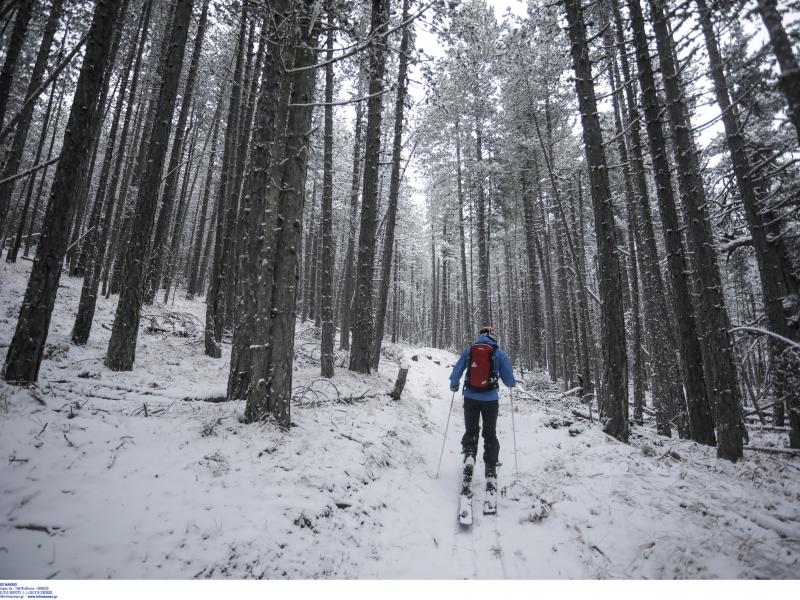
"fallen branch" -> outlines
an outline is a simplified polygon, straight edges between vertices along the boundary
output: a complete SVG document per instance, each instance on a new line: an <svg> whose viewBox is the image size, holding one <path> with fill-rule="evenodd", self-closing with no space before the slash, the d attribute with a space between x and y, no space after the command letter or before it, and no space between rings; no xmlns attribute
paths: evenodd
<svg viewBox="0 0 800 600"><path fill-rule="evenodd" d="M790 431L792 428L785 426L763 425L758 426L750 428L754 432L760 431L785 433Z"/></svg>
<svg viewBox="0 0 800 600"><path fill-rule="evenodd" d="M36 531L45 533L48 535L53 535L54 531L52 533L50 528L46 526L33 524L26 524L22 525L16 525L15 529ZM59 529L59 527L53 527L54 530Z"/></svg>
<svg viewBox="0 0 800 600"><path fill-rule="evenodd" d="M742 447L746 450L750 450L757 451L774 454L780 454L792 456L800 456L800 449L777 448L756 446L748 446L750 445Z"/></svg>
<svg viewBox="0 0 800 600"><path fill-rule="evenodd" d="M590 422L594 422L594 420L592 416L576 409L574 409L571 411L573 415L579 418L586 420Z"/></svg>
<svg viewBox="0 0 800 600"><path fill-rule="evenodd" d="M183 401L200 401L212 403L222 403L227 401L227 395L216 395L214 396L187 396L182 398Z"/></svg>

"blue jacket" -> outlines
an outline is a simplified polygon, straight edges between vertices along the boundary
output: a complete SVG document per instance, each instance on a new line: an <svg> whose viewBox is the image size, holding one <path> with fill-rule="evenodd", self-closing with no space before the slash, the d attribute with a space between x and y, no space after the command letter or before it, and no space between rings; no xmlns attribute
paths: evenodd
<svg viewBox="0 0 800 600"><path fill-rule="evenodd" d="M510 388L516 385L511 362L507 354L499 348L497 344L486 335L480 335L475 343L492 345L496 350L494 354L494 361L495 371L506 386ZM454 367L450 377L451 387L458 385L469 362L470 346L462 352L462 354ZM498 389L491 389L482 391L469 389L464 386L463 393L464 397L476 400L487 401L499 401L499 393Z"/></svg>

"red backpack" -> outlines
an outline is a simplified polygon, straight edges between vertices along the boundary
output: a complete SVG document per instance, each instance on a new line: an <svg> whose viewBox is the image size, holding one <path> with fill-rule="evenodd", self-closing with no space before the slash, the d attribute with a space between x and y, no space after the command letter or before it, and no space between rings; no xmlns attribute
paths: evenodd
<svg viewBox="0 0 800 600"><path fill-rule="evenodd" d="M470 346L469 363L466 376L466 383L471 389L481 391L498 388L497 377L494 367L494 363L495 347L489 344L477 343Z"/></svg>

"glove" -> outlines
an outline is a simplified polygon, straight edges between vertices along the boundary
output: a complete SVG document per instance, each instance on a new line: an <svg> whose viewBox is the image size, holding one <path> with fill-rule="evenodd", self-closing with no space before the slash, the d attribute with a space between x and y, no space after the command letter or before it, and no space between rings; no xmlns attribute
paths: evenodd
<svg viewBox="0 0 800 600"><path fill-rule="evenodd" d="M451 384L450 386L450 390L454 392L457 392L459 389L459 384L457 383L455 384Z"/></svg>

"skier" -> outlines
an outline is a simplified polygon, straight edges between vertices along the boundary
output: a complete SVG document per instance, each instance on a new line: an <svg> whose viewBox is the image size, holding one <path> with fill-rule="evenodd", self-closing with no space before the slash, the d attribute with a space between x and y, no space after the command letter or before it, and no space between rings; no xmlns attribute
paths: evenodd
<svg viewBox="0 0 800 600"><path fill-rule="evenodd" d="M467 370L463 389L465 425L466 430L462 440L462 451L464 455L464 473L465 481L470 481L475 463L480 430L479 421L483 420L484 453L483 457L487 482L487 488L496 486L496 468L499 451L499 444L496 434L496 425L498 413L499 393L498 379L501 379L506 387L511 388L516 384L511 362L507 354L499 348L497 331L492 327L482 327L476 342L463 351L450 376L450 389L454 392L458 391L461 376Z"/></svg>

